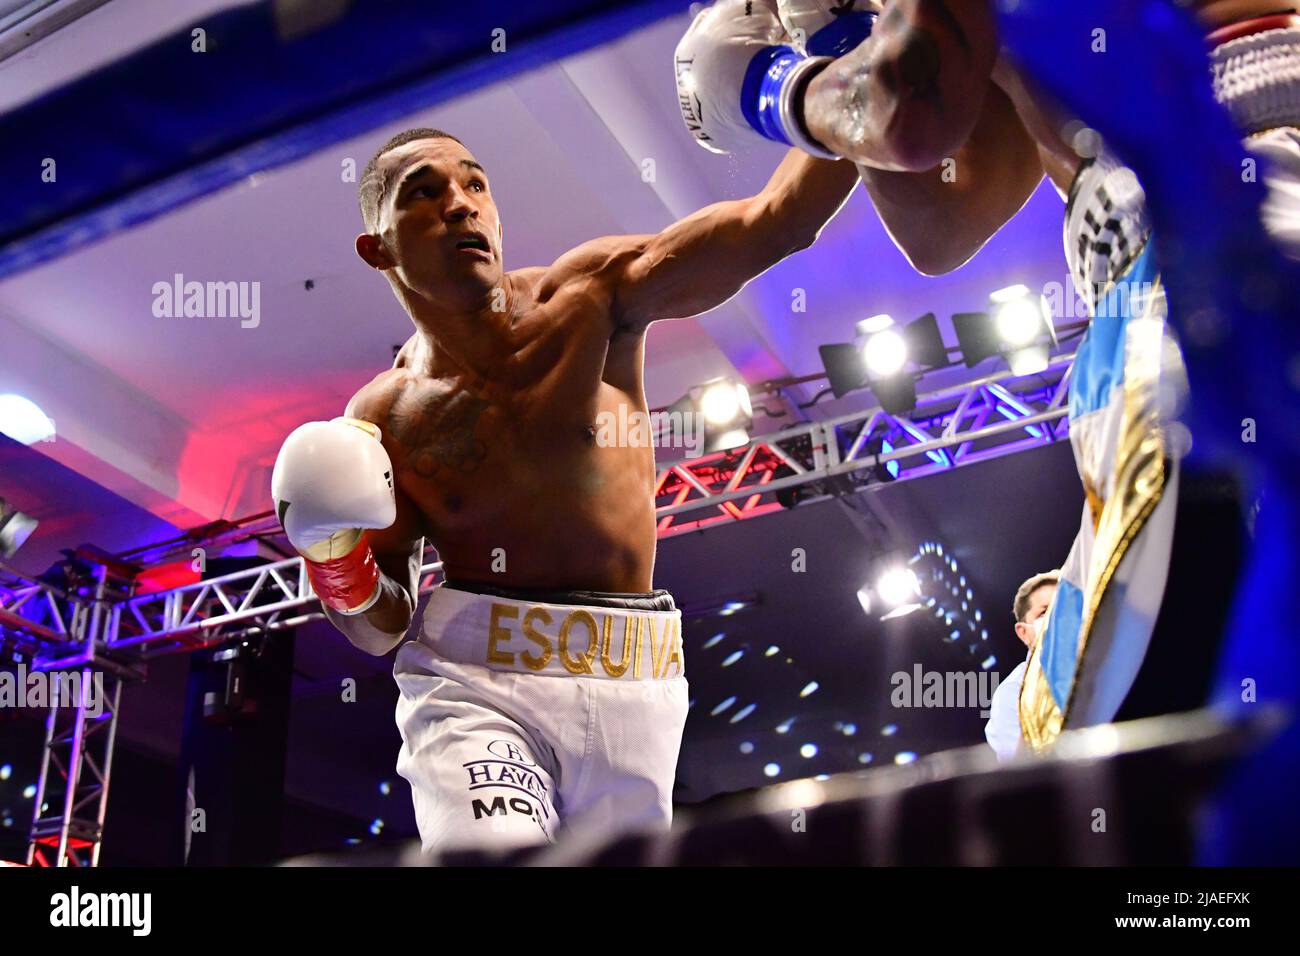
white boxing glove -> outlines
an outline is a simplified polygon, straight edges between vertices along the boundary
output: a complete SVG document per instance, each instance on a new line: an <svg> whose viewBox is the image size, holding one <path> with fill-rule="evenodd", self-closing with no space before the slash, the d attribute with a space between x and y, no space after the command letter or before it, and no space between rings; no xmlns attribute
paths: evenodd
<svg viewBox="0 0 1300 956"><path fill-rule="evenodd" d="M721 0L699 13L677 46L674 62L679 103L686 126L702 147L722 154L745 148L755 142L755 135L798 148L818 157L837 159L807 134L800 119L799 100L807 82L830 58L807 58L785 44L785 33L774 11L763 3L750 0Z"/></svg>
<svg viewBox="0 0 1300 956"><path fill-rule="evenodd" d="M794 48L805 55L838 57L847 53L869 37L879 13L877 5L868 0L776 0L780 20Z"/></svg>
<svg viewBox="0 0 1300 956"><path fill-rule="evenodd" d="M371 607L380 594L379 571L363 533L367 529L385 529L397 518L392 466L378 427L361 419L341 418L306 423L293 431L284 442L274 466L271 489L277 514L291 544L306 559L308 575L321 602L343 614L358 614Z"/></svg>

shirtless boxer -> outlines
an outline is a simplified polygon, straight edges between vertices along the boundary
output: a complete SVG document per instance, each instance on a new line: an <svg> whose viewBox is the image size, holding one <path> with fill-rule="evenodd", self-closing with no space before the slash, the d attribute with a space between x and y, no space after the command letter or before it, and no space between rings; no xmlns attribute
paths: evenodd
<svg viewBox="0 0 1300 956"><path fill-rule="evenodd" d="M685 121L702 145L725 150L755 135L799 145L785 130L799 130L814 155L836 155L856 161L882 221L898 246L921 272L942 273L962 265L1025 203L1046 173L1068 204L1065 225L1066 255L1077 289L1095 317L1076 357L1071 394L1071 439L1088 500L1045 635L1032 656L1020 711L1027 735L1036 748L1053 740L1069 713L1072 726L1113 718L1144 656L1167 580L1180 466L1165 444L1166 394L1179 392L1179 350L1165 336L1162 289L1138 181L1098 141L1075 140L1065 131L1081 129L999 56L995 15L983 0L891 0L883 5L853 0L775 0L762 6L782 24L761 37L751 29L745 42L792 45L761 83L728 84L692 76L700 50L721 41L687 34L678 50L677 73ZM1215 93L1248 139L1246 148L1266 159L1261 173L1270 190L1262 210L1264 225L1285 254L1300 259L1300 18L1278 0L1202 0L1186 3L1208 34ZM780 124L754 123L751 102L756 95L782 103ZM1197 633L1218 633L1212 618L1227 614L1226 596L1216 608L1205 601ZM1095 69L1125 72L1123 63L1098 55ZM1129 303L1117 294L1117 286L1144 292ZM1190 657L1185 628L1179 650Z"/></svg>
<svg viewBox="0 0 1300 956"><path fill-rule="evenodd" d="M858 183L852 164L825 162L792 150L760 194L707 207L657 234L600 238L575 248L548 266L505 271L502 224L484 168L462 143L441 131L417 128L386 142L366 168L359 189L365 232L355 240L359 257L384 276L416 328L393 364L353 396L342 418L301 426L284 443L272 478L277 510L331 622L362 650L381 656L401 644L416 609L419 568L426 538L437 549L447 580L431 595L418 637L397 653L399 770L410 783L424 849L513 848L552 840L558 827L611 832L630 827L664 827L671 820L671 791L688 704L678 612L667 592L651 590L656 541L653 449L649 444L602 448L595 439L598 415L647 412L642 380L648 325L713 309L775 263L810 244Z"/></svg>

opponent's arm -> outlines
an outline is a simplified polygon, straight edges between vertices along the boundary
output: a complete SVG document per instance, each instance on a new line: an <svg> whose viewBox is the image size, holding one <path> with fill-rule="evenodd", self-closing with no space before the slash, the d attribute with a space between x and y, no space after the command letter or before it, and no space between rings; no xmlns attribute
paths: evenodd
<svg viewBox="0 0 1300 956"><path fill-rule="evenodd" d="M888 233L916 270L927 275L938 275L955 270L971 258L1031 197L1045 173L1038 151L1005 92L994 86L986 96L983 112L968 140L957 150L953 158L926 172L886 171L860 165L861 178Z"/></svg>
<svg viewBox="0 0 1300 956"><path fill-rule="evenodd" d="M1039 153L1008 95L998 87L994 26L984 1L948 5L938 0L891 0L883 17L875 16L873 0L778 0L780 19L796 45L810 54L838 57L810 82L796 109L801 121L824 136L835 150L860 162L863 181L890 236L917 270L928 275L949 272L966 262L1029 198L1044 174Z"/></svg>
<svg viewBox="0 0 1300 956"><path fill-rule="evenodd" d="M879 169L927 171L952 155L968 140L982 111L998 49L995 19L985 0L889 0L867 39L830 63L808 82L801 101L803 124L814 139L835 154ZM781 0L782 20L788 23L800 16L815 20L825 3L818 0Z"/></svg>

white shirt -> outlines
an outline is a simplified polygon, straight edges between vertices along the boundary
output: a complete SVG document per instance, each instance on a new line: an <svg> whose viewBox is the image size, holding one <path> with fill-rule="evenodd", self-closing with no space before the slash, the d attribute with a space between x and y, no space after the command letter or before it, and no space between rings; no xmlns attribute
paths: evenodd
<svg viewBox="0 0 1300 956"><path fill-rule="evenodd" d="M985 728L986 739L1001 761L1011 760L1018 752L1022 738L1018 709L1018 701L1027 665L1027 659L1017 666L996 688L990 706L990 715Z"/></svg>

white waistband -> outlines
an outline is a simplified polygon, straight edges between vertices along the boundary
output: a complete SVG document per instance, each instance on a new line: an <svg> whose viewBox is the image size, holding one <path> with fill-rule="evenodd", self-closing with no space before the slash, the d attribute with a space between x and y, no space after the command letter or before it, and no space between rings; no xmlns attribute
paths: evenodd
<svg viewBox="0 0 1300 956"><path fill-rule="evenodd" d="M1211 53L1214 90L1217 99L1228 109L1237 125L1248 134L1276 127L1300 125L1300 29L1282 28L1249 35L1232 40L1213 49Z"/></svg>
<svg viewBox="0 0 1300 956"><path fill-rule="evenodd" d="M523 601L439 587L431 594L423 619L419 640L446 660L514 672L636 681L684 677L680 611L644 611Z"/></svg>

